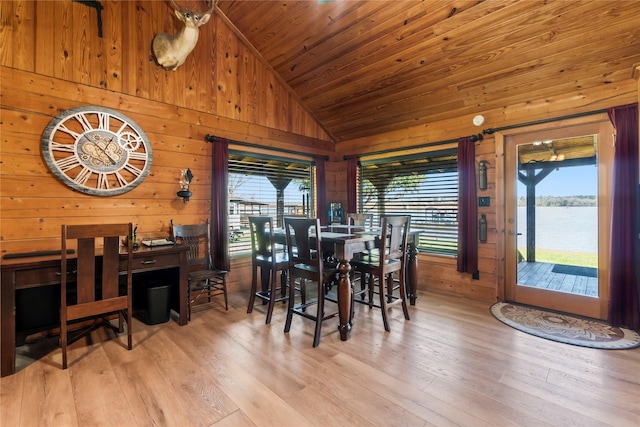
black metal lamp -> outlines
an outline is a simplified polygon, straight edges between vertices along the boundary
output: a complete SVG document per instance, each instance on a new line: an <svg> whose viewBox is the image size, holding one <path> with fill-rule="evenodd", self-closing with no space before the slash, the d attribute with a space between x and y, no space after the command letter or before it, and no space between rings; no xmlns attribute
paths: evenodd
<svg viewBox="0 0 640 427"><path fill-rule="evenodd" d="M189 189L190 183L193 179L193 175L190 169L181 171L180 188L182 188L177 193L178 196L182 198L184 203L188 202L190 197L191 197L192 193Z"/></svg>

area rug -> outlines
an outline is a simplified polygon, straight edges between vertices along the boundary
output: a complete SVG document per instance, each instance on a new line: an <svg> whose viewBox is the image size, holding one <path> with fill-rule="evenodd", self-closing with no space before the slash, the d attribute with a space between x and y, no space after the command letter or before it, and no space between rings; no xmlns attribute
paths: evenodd
<svg viewBox="0 0 640 427"><path fill-rule="evenodd" d="M610 326L604 322L531 307L523 305L508 303L496 303L491 308L491 313L500 321L514 328L529 334L554 341L579 346L601 349L628 349L640 347L640 335L636 332L628 329Z"/></svg>
<svg viewBox="0 0 640 427"><path fill-rule="evenodd" d="M555 264L552 270L553 273L564 274L579 276L591 277L596 278L597 276L597 269L592 267L576 266L571 265Z"/></svg>

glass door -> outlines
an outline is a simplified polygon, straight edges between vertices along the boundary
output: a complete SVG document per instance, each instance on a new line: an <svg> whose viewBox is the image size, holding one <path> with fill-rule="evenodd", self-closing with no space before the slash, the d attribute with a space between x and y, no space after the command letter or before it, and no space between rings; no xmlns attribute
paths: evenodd
<svg viewBox="0 0 640 427"><path fill-rule="evenodd" d="M505 191L507 228L507 278L506 295L508 300L596 318L605 316L607 285L608 232L611 147L611 136L606 134L606 122L537 131L506 137Z"/></svg>

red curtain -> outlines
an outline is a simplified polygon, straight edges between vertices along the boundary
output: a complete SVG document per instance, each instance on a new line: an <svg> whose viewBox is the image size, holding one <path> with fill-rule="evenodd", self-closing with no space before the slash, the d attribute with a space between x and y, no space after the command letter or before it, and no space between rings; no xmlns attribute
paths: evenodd
<svg viewBox="0 0 640 427"><path fill-rule="evenodd" d="M615 326L622 326L634 329L640 329L640 266L640 250L638 210L639 152L638 143L638 103L630 105L615 107L609 110L609 116L616 130L616 138L614 152L611 230L609 273L609 293L608 322Z"/></svg>
<svg viewBox="0 0 640 427"><path fill-rule="evenodd" d="M358 159L355 157L350 157L347 161L347 203L346 212L351 213L357 213L357 169Z"/></svg>
<svg viewBox="0 0 640 427"><path fill-rule="evenodd" d="M317 204L316 211L317 209L317 216L322 224L328 225L328 209L326 197L326 181L325 162L325 158L321 156L317 156L315 160L316 178L316 182L317 186L316 190Z"/></svg>
<svg viewBox="0 0 640 427"><path fill-rule="evenodd" d="M469 136L458 140L458 238L457 271L469 273L477 275L478 269L478 242L476 188L475 165L475 144Z"/></svg>
<svg viewBox="0 0 640 427"><path fill-rule="evenodd" d="M212 173L211 194L211 241L212 263L214 268L227 271L230 269L229 250L229 237L228 214L229 210L228 201L228 161L229 143L228 139L213 137Z"/></svg>

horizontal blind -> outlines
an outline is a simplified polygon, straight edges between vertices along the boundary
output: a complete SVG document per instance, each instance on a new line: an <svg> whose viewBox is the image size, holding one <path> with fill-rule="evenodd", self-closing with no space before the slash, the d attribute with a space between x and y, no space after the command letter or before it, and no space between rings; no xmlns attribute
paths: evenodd
<svg viewBox="0 0 640 427"><path fill-rule="evenodd" d="M277 226L282 226L282 218L286 215L302 215L307 216L312 211L313 196L311 176L313 163L310 161L235 151L229 151L229 222L230 254L250 251L250 238L248 222L248 216L263 215L271 216Z"/></svg>
<svg viewBox="0 0 640 427"><path fill-rule="evenodd" d="M359 196L361 212L374 214L374 223L379 223L380 215L411 215L411 230L420 232L418 248L421 252L455 255L457 250L457 229L458 189L457 150L452 149L416 155L388 158L362 163Z"/></svg>

